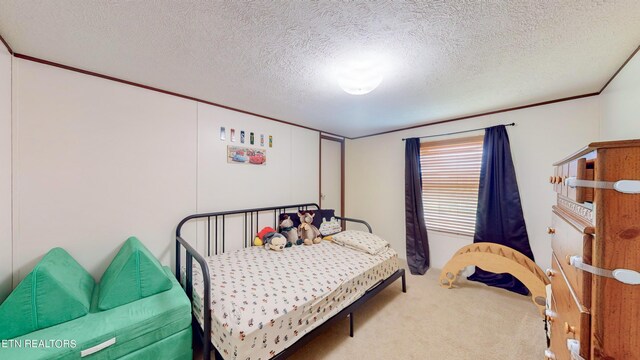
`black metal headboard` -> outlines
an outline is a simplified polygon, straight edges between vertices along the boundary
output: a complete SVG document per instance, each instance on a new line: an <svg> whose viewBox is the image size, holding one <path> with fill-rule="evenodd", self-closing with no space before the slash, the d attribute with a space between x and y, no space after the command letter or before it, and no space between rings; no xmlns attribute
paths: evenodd
<svg viewBox="0 0 640 360"><path fill-rule="evenodd" d="M242 238L243 243L243 247L251 247L254 236L260 230L260 214L269 213L273 215L272 226L276 230L280 215L292 211L319 210L319 206L314 203L307 203L274 207L268 207L205 213L191 215L183 219L177 226L176 233L176 237L182 237L181 232L183 225L192 220L201 219L207 219L206 230L206 256L216 255L220 252L225 252L226 238L226 220L231 216L236 215L243 216L243 230L244 234ZM263 221L262 226L266 226Z"/></svg>

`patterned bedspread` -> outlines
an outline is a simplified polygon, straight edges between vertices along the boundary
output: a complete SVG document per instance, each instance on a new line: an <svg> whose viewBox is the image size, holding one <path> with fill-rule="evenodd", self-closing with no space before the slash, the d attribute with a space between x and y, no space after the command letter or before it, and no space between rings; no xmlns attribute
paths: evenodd
<svg viewBox="0 0 640 360"><path fill-rule="evenodd" d="M262 360L271 358L363 295L366 291L398 270L397 253L390 248L380 254L372 255L328 242L324 242L310 246L295 246L280 252L268 251L261 247L253 247L208 258L212 289L212 332L211 336L212 342L225 359ZM194 313L202 327L202 298L203 294L202 275L198 265L194 263L193 292Z"/></svg>

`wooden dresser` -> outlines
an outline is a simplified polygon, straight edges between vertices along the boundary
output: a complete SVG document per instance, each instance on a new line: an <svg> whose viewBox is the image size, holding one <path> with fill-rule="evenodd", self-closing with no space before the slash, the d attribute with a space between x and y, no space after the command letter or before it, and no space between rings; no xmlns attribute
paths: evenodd
<svg viewBox="0 0 640 360"><path fill-rule="evenodd" d="M640 360L640 286L621 282L612 276L634 283L639 275L633 272L640 272L640 194L623 193L611 187L619 180L640 180L640 140L593 143L571 156L555 164L555 172L550 181L557 196L557 203L553 206L550 225L548 229L553 250L552 267L546 271L551 280L552 294L547 319L551 334L550 348L544 353L547 359L567 360L576 359ZM628 185L632 193L636 183L618 183L617 187ZM625 269L634 271L601 272L597 269L609 270ZM569 345L573 346L574 354L569 349Z"/></svg>

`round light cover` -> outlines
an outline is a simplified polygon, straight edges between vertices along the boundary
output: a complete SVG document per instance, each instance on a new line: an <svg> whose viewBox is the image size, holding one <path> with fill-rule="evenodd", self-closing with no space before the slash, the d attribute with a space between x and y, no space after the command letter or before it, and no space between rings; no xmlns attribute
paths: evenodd
<svg viewBox="0 0 640 360"><path fill-rule="evenodd" d="M363 95L369 93L379 86L383 78L383 76L378 66L372 62L364 61L353 61L344 65L338 74L338 85L346 92L353 95Z"/></svg>

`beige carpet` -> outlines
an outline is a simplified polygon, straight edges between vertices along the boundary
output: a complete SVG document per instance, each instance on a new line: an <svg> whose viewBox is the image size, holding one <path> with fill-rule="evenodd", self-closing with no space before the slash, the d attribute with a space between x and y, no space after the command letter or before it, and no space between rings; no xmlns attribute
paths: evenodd
<svg viewBox="0 0 640 360"><path fill-rule="evenodd" d="M412 276L407 272L407 293L402 293L399 280L372 299L355 313L355 338L349 337L349 320L345 319L333 325L292 356L291 360L332 359L438 359L490 360L507 359L541 359L546 345L542 319L537 313L537 309L529 298L464 280L458 280L458 287L453 289L442 288L438 284L439 270L431 269L425 276Z"/></svg>

